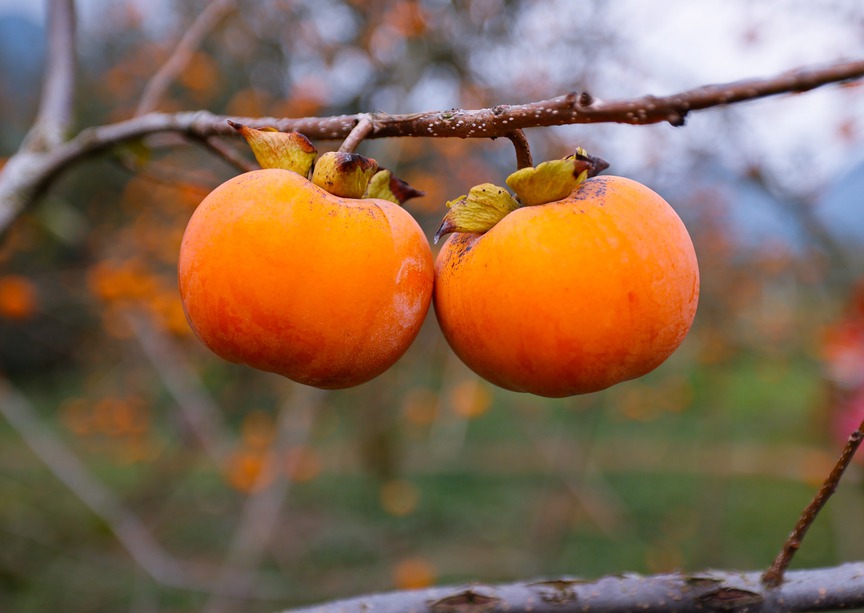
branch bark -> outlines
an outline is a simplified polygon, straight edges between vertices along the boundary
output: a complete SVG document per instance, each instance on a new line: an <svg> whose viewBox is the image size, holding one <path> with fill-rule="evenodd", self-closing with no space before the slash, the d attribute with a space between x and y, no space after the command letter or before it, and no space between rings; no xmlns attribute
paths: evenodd
<svg viewBox="0 0 864 613"><path fill-rule="evenodd" d="M65 139L72 122L72 107L75 83L75 66L76 56L75 49L76 21L74 0L50 0L47 17L47 59L43 87L36 120L25 141L23 149L33 151L43 150L57 145Z"/></svg>
<svg viewBox="0 0 864 613"><path fill-rule="evenodd" d="M218 116L205 111L170 114L151 113L120 122L84 130L74 138L42 154L25 151L11 157L0 171L0 236L51 179L75 162L119 144L163 132L179 133L197 140L218 136L235 136L227 120L258 128L271 126L283 131L297 131L314 140L337 140L347 138L357 124L371 117L372 128L363 138L414 137L504 138L518 129L589 123L622 123L640 125L667 122L673 125L682 125L686 116L690 112L786 93L799 93L829 84L864 78L864 60L796 69L773 77L706 86L664 97L648 96L622 100L602 101L586 93L571 93L554 98L521 105L499 105L488 109L470 110L455 109L405 115L389 115L384 113L347 115L316 118L259 118Z"/></svg>
<svg viewBox="0 0 864 613"><path fill-rule="evenodd" d="M674 573L649 576L632 575L610 576L588 581L567 577L556 579L489 586L440 587L424 590L402 591L358 597L306 608L290 609L282 613L359 613L370 611L377 613L402 613L406 611L417 613L568 613L600 611L607 613L638 611L649 613L705 611L781 611L785 612L838 610L864 607L864 563L851 563L832 568L790 572L783 586L772 588L762 586L760 572L740 573L713 571L695 574Z"/></svg>

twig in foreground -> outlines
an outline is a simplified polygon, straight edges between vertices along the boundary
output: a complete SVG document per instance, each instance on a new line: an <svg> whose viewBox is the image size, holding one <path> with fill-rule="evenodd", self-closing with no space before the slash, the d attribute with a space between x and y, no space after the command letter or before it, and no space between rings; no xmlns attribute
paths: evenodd
<svg viewBox="0 0 864 613"><path fill-rule="evenodd" d="M282 613L405 613L453 613L458 612L489 613L503 611L514 613L566 613L639 611L646 613L659 613L703 611L781 611L785 612L838 610L864 606L864 563L851 563L832 568L790 572L787 582L774 590L761 585L759 572L707 571L695 574L676 573L648 576L629 574L609 576L594 580L565 577L501 585L445 586L421 590L411 590L369 595L286 611Z"/></svg>
<svg viewBox="0 0 864 613"><path fill-rule="evenodd" d="M769 587L779 586L784 580L784 574L801 544L804 537L820 512L836 489L842 476L849 465L864 436L864 420L857 429L851 434L840 457L829 475L811 502L803 511L795 527L787 539L781 551L767 571L762 576L762 583Z"/></svg>

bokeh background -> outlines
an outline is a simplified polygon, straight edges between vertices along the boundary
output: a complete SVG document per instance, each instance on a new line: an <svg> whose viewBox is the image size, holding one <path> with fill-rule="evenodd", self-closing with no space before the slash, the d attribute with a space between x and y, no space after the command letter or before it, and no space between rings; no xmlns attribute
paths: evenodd
<svg viewBox="0 0 864 613"><path fill-rule="evenodd" d="M175 265L183 226L204 194L239 171L202 148L173 137L151 138L82 162L59 178L0 244L0 482L0 611L261 611L382 590L474 581L499 582L536 577L767 566L864 412L864 86L853 83L692 114L685 128L602 125L530 130L535 161L564 156L580 145L612 162L611 172L636 178L664 195L684 219L696 245L703 280L700 310L682 349L652 374L596 394L553 401L506 392L479 380L451 354L431 314L408 355L382 377L355 389L324 393L217 359L192 336L177 298ZM318 116L365 111L399 113L524 103L580 89L608 99L660 94L864 55L864 5L854 2L778 0L643 3L635 0L518 2L499 0L242 1L210 33L157 108L252 116ZM79 3L78 128L130 118L150 78L207 2L85 0ZM391 139L363 143L361 149L428 194L405 205L432 237L448 201L480 182L502 183L516 163L508 141ZM16 150L34 116L44 60L44 7L22 0L0 0L0 162ZM864 559L864 494L860 464L853 466L796 558L796 568ZM248 156L237 139L224 142Z"/></svg>

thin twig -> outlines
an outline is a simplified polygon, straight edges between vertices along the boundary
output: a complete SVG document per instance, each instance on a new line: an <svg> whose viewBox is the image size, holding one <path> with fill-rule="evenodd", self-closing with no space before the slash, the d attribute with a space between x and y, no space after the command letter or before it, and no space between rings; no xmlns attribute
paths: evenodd
<svg viewBox="0 0 864 613"><path fill-rule="evenodd" d="M769 568L762 576L762 583L768 587L776 587L782 584L784 580L784 575L795 554L800 547L804 537L818 515L838 486L840 480L853 458L864 437L864 420L857 430L851 434L837 462L829 475L811 502L803 511L796 525L784 544L782 549Z"/></svg>
<svg viewBox="0 0 864 613"><path fill-rule="evenodd" d="M522 129L517 129L505 135L512 143L515 149L518 169L528 168L533 166L533 160L532 155L528 141Z"/></svg>
<svg viewBox="0 0 864 613"><path fill-rule="evenodd" d="M0 380L0 411L26 444L63 484L67 486L91 511L104 520L140 567L154 580L161 582L164 578L177 575L178 569L176 563L163 553L143 524L126 509L120 503L109 489L96 480L74 452L69 449L60 438L42 424L35 411L26 398L6 381Z"/></svg>
<svg viewBox="0 0 864 613"><path fill-rule="evenodd" d="M353 153L359 144L373 132L375 127L372 119L369 114L360 115L351 131L338 149L340 152Z"/></svg>
<svg viewBox="0 0 864 613"><path fill-rule="evenodd" d="M259 166L241 155L236 151L221 141L216 137L207 137L197 140L205 145L207 148L224 161L242 172L249 172L258 169Z"/></svg>
<svg viewBox="0 0 864 613"><path fill-rule="evenodd" d="M48 7L46 32L47 40L47 56L43 87L37 116L32 129L26 138L24 148L33 151L54 147L64 140L71 124L75 77L76 47L75 43L76 23L74 0L51 0Z"/></svg>
<svg viewBox="0 0 864 613"><path fill-rule="evenodd" d="M187 29L169 58L147 83L135 112L135 116L139 116L154 110L172 83L189 63L206 36L218 25L221 20L235 8L236 0L214 0L204 9Z"/></svg>

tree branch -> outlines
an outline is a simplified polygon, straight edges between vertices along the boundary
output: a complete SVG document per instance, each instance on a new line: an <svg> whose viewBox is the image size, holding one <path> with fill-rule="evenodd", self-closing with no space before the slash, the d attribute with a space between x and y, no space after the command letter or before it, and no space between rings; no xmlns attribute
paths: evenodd
<svg viewBox="0 0 864 613"><path fill-rule="evenodd" d="M518 129L510 132L506 135L513 145L515 150L518 169L533 167L533 159L529 144L523 130Z"/></svg>
<svg viewBox="0 0 864 613"><path fill-rule="evenodd" d="M851 563L832 568L791 572L783 586L771 589L762 586L759 572L741 573L711 571L695 574L674 573L650 576L633 575L611 576L589 581L565 578L491 586L441 587L423 590L402 591L358 597L306 608L292 609L282 613L359 613L370 611L377 613L401 613L408 610L417 613L567 613L600 611L611 613L638 611L649 613L704 611L781 611L785 612L837 610L864 607L864 563Z"/></svg>
<svg viewBox="0 0 864 613"><path fill-rule="evenodd" d="M356 123L339 148L339 152L353 153L362 141L364 139L374 131L374 122L372 116L367 113L358 117Z"/></svg>
<svg viewBox="0 0 864 613"><path fill-rule="evenodd" d="M391 115L376 113L371 116L372 129L364 138L411 137L439 137L482 138L505 137L518 129L576 124L613 122L640 125L665 122L681 126L687 113L779 94L803 92L825 85L864 77L864 60L797 69L774 77L706 86L665 97L646 96L625 100L601 101L585 93L574 93L527 104L472 110L455 109L405 115ZM177 132L196 139L235 135L227 120L258 128L271 126L283 131L297 131L314 140L345 140L367 114L295 119L232 117L220 116L204 111L171 114L151 113L113 124L87 129L74 138L41 155L29 155L25 152L12 156L0 171L0 235L50 180L72 163L121 143L162 132Z"/></svg>
<svg viewBox="0 0 864 613"><path fill-rule="evenodd" d="M146 85L141 98L135 112L135 116L139 116L155 109L158 103L174 80L186 67L207 34L215 28L221 20L235 8L236 0L214 0L198 16L185 32L172 54Z"/></svg>
<svg viewBox="0 0 864 613"><path fill-rule="evenodd" d="M857 430L851 434L840 456L831 472L811 502L803 511L796 525L769 569L762 575L762 582L769 587L776 587L784 581L784 574L801 544L805 535L821 510L835 491L845 471L851 462L864 437L864 421L862 421Z"/></svg>
<svg viewBox="0 0 864 613"><path fill-rule="evenodd" d="M76 24L74 0L51 0L48 6L46 35L47 39L47 60L43 88L36 120L25 141L24 149L36 151L59 145L65 138L72 121L72 107L75 78L75 38Z"/></svg>
<svg viewBox="0 0 864 613"><path fill-rule="evenodd" d="M228 164L236 168L241 172L247 172L258 169L258 165L244 157L228 145L224 143L216 137L208 137L195 141L201 143L209 150Z"/></svg>

